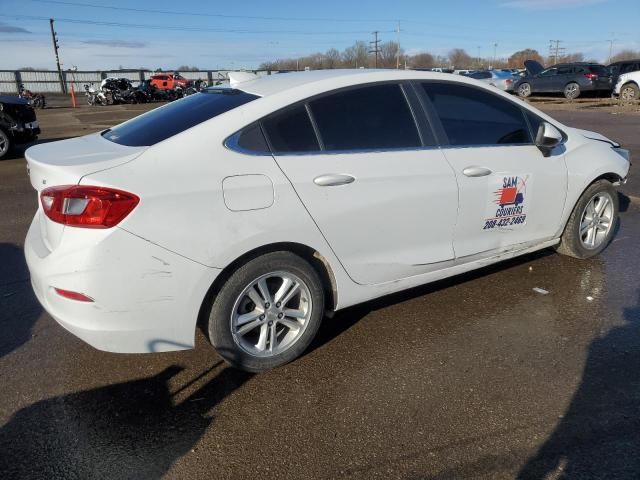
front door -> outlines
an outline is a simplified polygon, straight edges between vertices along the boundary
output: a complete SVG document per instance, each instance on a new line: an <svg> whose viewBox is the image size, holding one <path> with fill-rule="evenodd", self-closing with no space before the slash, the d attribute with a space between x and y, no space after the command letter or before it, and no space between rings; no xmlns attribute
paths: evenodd
<svg viewBox="0 0 640 480"><path fill-rule="evenodd" d="M408 103L404 89L398 83L384 83L339 90L267 117L262 123L277 161L350 277L360 284L376 284L408 277L441 268L455 259L452 242L458 206L458 187L453 171L440 150L432 146L432 139L426 139L416 126L415 115Z"/></svg>
<svg viewBox="0 0 640 480"><path fill-rule="evenodd" d="M454 238L454 249L457 258L465 258L479 254L490 256L518 245L550 239L557 233L565 201L567 174L563 155L559 151L545 158L534 144L530 124L538 124L540 119L505 97L472 86L450 83L427 82L422 84L433 117L437 118L447 145L442 150L455 173L460 191L460 202Z"/></svg>

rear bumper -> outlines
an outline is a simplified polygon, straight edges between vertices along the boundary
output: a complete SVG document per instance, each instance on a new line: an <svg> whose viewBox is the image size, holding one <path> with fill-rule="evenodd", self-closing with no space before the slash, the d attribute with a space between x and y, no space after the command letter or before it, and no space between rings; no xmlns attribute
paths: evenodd
<svg viewBox="0 0 640 480"><path fill-rule="evenodd" d="M99 350L123 353L145 353L187 349L193 347L197 316L206 293L219 271L184 258L120 229L95 230L66 227L61 244L53 251L49 251L42 239L39 226L38 212L29 230L25 243L25 255L34 291L43 308L64 328ZM93 298L95 302L81 302L61 297L54 291L54 287L81 293Z"/></svg>

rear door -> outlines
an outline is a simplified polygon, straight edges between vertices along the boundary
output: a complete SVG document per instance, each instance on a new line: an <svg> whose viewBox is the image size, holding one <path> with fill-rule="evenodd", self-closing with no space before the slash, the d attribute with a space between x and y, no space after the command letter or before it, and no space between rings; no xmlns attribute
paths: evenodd
<svg viewBox="0 0 640 480"><path fill-rule="evenodd" d="M426 117L421 108L415 108L415 94L411 88L397 83L366 85L335 91L275 113L263 120L262 124L277 162L291 182L302 201L351 278L360 284L373 284L391 281L439 269L454 259L452 241L458 205L458 189L454 173L440 150L434 146L433 135L426 126Z"/></svg>
<svg viewBox="0 0 640 480"><path fill-rule="evenodd" d="M567 173L563 155L560 150L545 158L534 144L530 126L537 129L540 119L504 97L481 88L450 82L423 82L421 86L425 95L425 103L442 139L444 154L454 169L459 186L460 204L454 238L454 248L457 259L472 259L473 255L491 256L519 245L552 239L559 229L566 193Z"/></svg>

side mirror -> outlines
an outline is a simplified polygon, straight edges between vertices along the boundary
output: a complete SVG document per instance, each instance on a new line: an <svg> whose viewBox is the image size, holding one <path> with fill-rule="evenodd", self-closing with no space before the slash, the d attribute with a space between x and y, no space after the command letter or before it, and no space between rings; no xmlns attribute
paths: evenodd
<svg viewBox="0 0 640 480"><path fill-rule="evenodd" d="M551 124L547 122L542 122L539 127L536 137L535 143L545 157L550 156L552 150L556 147L564 143L564 137L561 131Z"/></svg>

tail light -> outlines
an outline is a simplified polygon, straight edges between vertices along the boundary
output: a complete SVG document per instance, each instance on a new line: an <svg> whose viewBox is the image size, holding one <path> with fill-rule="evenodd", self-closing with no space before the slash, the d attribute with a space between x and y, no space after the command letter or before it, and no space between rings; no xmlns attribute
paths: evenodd
<svg viewBox="0 0 640 480"><path fill-rule="evenodd" d="M506 78L505 82L508 86L509 85L513 83L513 80L511 79L507 79Z"/></svg>
<svg viewBox="0 0 640 480"><path fill-rule="evenodd" d="M65 298L72 300L84 302L95 302L92 298L84 294L77 292L62 289L54 287L54 291L59 295Z"/></svg>
<svg viewBox="0 0 640 480"><path fill-rule="evenodd" d="M592 73L585 73L584 76L593 81L598 80L599 77L598 74Z"/></svg>
<svg viewBox="0 0 640 480"><path fill-rule="evenodd" d="M121 222L136 206L139 202L139 197L133 194L110 188L92 186L72 185L51 187L42 191L40 196L44 213L54 222L69 226L92 228L110 228Z"/></svg>

